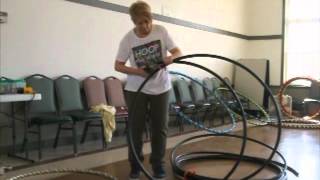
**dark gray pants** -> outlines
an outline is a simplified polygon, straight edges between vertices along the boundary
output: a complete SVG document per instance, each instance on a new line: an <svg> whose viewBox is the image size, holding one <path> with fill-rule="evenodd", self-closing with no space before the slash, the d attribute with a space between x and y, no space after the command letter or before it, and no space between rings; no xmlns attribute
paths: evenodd
<svg viewBox="0 0 320 180"><path fill-rule="evenodd" d="M145 130L147 119L151 127L151 150L150 163L153 165L159 165L163 164L163 159L165 154L166 148L166 142L168 127L168 120L169 116L168 111L169 105L169 91L158 95L150 95L142 93L136 98L135 107L131 107L134 99L137 93L129 91L125 91L126 102L129 108L129 120L131 124L132 137L135 149L141 161L143 161L143 154L142 150L143 146L143 134ZM138 165L134 158L130 146L129 147L129 160L132 165Z"/></svg>

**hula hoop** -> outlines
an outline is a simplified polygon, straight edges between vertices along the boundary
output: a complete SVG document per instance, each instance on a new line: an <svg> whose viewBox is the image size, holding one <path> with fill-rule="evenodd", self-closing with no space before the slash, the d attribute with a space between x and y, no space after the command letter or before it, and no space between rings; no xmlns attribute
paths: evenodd
<svg viewBox="0 0 320 180"><path fill-rule="evenodd" d="M116 180L118 179L104 172L92 170L71 169L51 169L53 170L48 170L36 171L19 175L12 177L6 180L16 180L25 178L33 176L45 175L48 174L65 173L70 173L87 174L101 177L108 180Z"/></svg>
<svg viewBox="0 0 320 180"><path fill-rule="evenodd" d="M284 92L289 86L293 81L300 80L307 80L312 82L313 83L317 83L317 80L314 79L309 77L297 77L290 79L284 83L282 87L280 89L278 95L279 101L281 108L282 112L286 114L285 115L293 119L298 119L302 117L295 116L290 113L285 107L284 103L282 102L284 101L283 94ZM309 116L306 116L302 118L305 120L313 119L320 114L320 107L317 111Z"/></svg>

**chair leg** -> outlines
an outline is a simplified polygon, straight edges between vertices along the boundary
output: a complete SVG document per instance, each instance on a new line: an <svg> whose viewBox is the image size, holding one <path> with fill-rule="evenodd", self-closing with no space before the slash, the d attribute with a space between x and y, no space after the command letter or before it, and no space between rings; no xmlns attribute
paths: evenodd
<svg viewBox="0 0 320 180"><path fill-rule="evenodd" d="M58 127L57 133L55 138L54 145L53 147L56 148L58 144L59 136L60 136L61 128L62 124L59 124Z"/></svg>
<svg viewBox="0 0 320 180"><path fill-rule="evenodd" d="M41 125L38 125L38 159L41 160L42 158L42 132Z"/></svg>
<svg viewBox="0 0 320 180"><path fill-rule="evenodd" d="M29 159L29 148L28 144L29 142L28 135L27 134L29 133L27 133L24 138L23 141L21 149L21 152L25 152L25 155L26 159Z"/></svg>
<svg viewBox="0 0 320 180"><path fill-rule="evenodd" d="M180 133L180 123L178 117L178 115L173 115L171 116L170 115L169 118L170 121L168 122L172 121L172 122L173 127L176 128L177 127ZM172 120L171 119L171 118L172 116Z"/></svg>
<svg viewBox="0 0 320 180"><path fill-rule="evenodd" d="M203 118L203 120L204 124L205 124L207 116L210 110L210 108L206 108L204 114L202 118ZM209 121L210 123L210 120Z"/></svg>
<svg viewBox="0 0 320 180"><path fill-rule="evenodd" d="M211 119L209 121L209 127L213 127L214 125L214 121L216 117L215 117L217 114L217 108L213 108L215 109L212 109L211 115Z"/></svg>
<svg viewBox="0 0 320 180"><path fill-rule="evenodd" d="M72 126L73 140L73 145L74 155L76 156L78 154L77 141L77 135L76 126L76 122L72 122Z"/></svg>
<svg viewBox="0 0 320 180"><path fill-rule="evenodd" d="M90 122L91 121L89 121L85 123L85 125L82 135L80 143L83 144L85 140L87 133Z"/></svg>
<svg viewBox="0 0 320 180"><path fill-rule="evenodd" d="M24 112L23 114L25 122L24 125L24 136L22 150L25 151L25 156L28 160L29 158L29 145L28 147L29 141L29 135L28 137L29 131L29 125L27 117L27 113L25 113L29 110L28 109L26 104L24 104Z"/></svg>
<svg viewBox="0 0 320 180"><path fill-rule="evenodd" d="M26 138L23 138L22 147L21 145L21 150L19 151L24 152L26 148L26 144L27 140Z"/></svg>
<svg viewBox="0 0 320 180"><path fill-rule="evenodd" d="M182 117L181 117L178 115L176 116L179 128L179 132L181 133L184 132L184 128L183 121Z"/></svg>
<svg viewBox="0 0 320 180"><path fill-rule="evenodd" d="M186 122L190 123L187 121L185 121L183 116L182 116L179 114L177 114L178 120L179 125L181 132L184 132L184 125ZM181 111L181 113L186 113L183 111Z"/></svg>
<svg viewBox="0 0 320 180"><path fill-rule="evenodd" d="M101 120L101 131L102 139L101 137L102 141L102 145L103 149L106 149L107 145L105 139L106 139L104 131L104 126L102 121L104 120Z"/></svg>
<svg viewBox="0 0 320 180"><path fill-rule="evenodd" d="M225 123L225 116L226 110L223 110L221 121L222 124L220 125L224 125Z"/></svg>
<svg viewBox="0 0 320 180"><path fill-rule="evenodd" d="M192 118L194 122L197 122L195 123L200 124L200 121L198 117L198 110L194 110L191 115ZM195 128L197 128L197 125L194 125Z"/></svg>
<svg viewBox="0 0 320 180"><path fill-rule="evenodd" d="M199 124L199 120L196 115L197 115L197 110L196 109L192 109L191 112L191 119ZM198 128L196 127L198 126L194 125L195 128Z"/></svg>
<svg viewBox="0 0 320 180"><path fill-rule="evenodd" d="M129 118L125 117L125 126L124 135L127 134L128 130L128 119Z"/></svg>

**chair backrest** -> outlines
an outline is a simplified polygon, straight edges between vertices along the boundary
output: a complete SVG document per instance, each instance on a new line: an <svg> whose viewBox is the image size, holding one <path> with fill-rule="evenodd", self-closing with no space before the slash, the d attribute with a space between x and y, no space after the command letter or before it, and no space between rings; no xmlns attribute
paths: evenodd
<svg viewBox="0 0 320 180"><path fill-rule="evenodd" d="M216 98L214 94L213 94L216 89L220 87L220 84L218 79L214 77L211 78L207 77L203 79L204 90L207 101L216 101Z"/></svg>
<svg viewBox="0 0 320 180"><path fill-rule="evenodd" d="M209 98L213 95L211 93L213 92L214 88L213 81L209 78L207 77L203 79L204 91L207 98Z"/></svg>
<svg viewBox="0 0 320 180"><path fill-rule="evenodd" d="M214 87L212 80L209 78L207 77L203 79L203 85L206 87L204 88L210 91L213 91ZM207 93L208 93L206 90L204 91Z"/></svg>
<svg viewBox="0 0 320 180"><path fill-rule="evenodd" d="M97 77L93 76L89 76L83 80L83 86L87 104L89 108L100 104L107 104L107 100L106 97L104 84L103 80L102 80Z"/></svg>
<svg viewBox="0 0 320 180"><path fill-rule="evenodd" d="M179 99L180 102L183 103L188 103L192 102L192 99L189 87L189 83L183 78L177 78L175 82L175 84L177 91Z"/></svg>
<svg viewBox="0 0 320 180"><path fill-rule="evenodd" d="M220 87L220 80L215 77L210 78L211 82L212 80L213 89L216 89ZM227 83L229 83L228 81Z"/></svg>
<svg viewBox="0 0 320 180"><path fill-rule="evenodd" d="M37 101L31 101L29 104L29 112L32 113L43 113L56 112L56 108L54 90L54 84L53 80L43 75L39 74L34 74L25 78L27 85L33 88L34 91L41 94L41 100Z"/></svg>
<svg viewBox="0 0 320 180"><path fill-rule="evenodd" d="M66 111L83 110L82 97L81 95L80 82L76 79L68 75L63 75L55 79L55 88L58 102L58 106L60 111Z"/></svg>
<svg viewBox="0 0 320 180"><path fill-rule="evenodd" d="M232 91L227 90L229 91L222 91L220 95L225 99L223 100L227 100L231 102L232 101L236 101L236 100L232 93L230 92ZM216 77L215 80L216 82L215 83L217 87L217 88L221 86L227 88L227 85L225 85L222 81L220 84L220 79L219 81ZM226 83L227 84L230 86L233 87L233 86L229 78L228 77L224 77L223 79Z"/></svg>
<svg viewBox="0 0 320 180"><path fill-rule="evenodd" d="M3 76L0 76L0 80L12 80L8 78Z"/></svg>
<svg viewBox="0 0 320 180"><path fill-rule="evenodd" d="M111 77L107 77L104 81L107 98L108 102L111 106L120 107L126 107L126 104L124 96L123 87L121 80L117 79L116 77L110 76Z"/></svg>
<svg viewBox="0 0 320 180"><path fill-rule="evenodd" d="M201 85L194 81L191 81L190 83L192 92L193 94L193 98L194 102L203 102L205 99L205 95L203 89L203 87ZM195 80L199 82L200 83L202 82L197 78Z"/></svg>

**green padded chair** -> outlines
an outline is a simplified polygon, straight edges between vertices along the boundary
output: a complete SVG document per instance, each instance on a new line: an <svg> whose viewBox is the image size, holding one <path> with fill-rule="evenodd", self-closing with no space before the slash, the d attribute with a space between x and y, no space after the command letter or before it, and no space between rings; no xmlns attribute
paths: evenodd
<svg viewBox="0 0 320 180"><path fill-rule="evenodd" d="M28 133L36 133L38 136L38 150L39 151L38 156L40 161L42 158L42 126L46 126L50 125L57 124L61 126L65 124L71 124L73 132L73 137L75 140L75 128L72 122L72 118L70 116L58 115L55 102L54 88L54 84L53 80L43 75L39 74L35 74L25 78L28 86L31 86L36 93L41 93L42 99L38 101L32 101L27 103L26 110L26 126L27 130L25 133L24 141L23 145L26 149L26 156L28 159L28 144L29 142ZM77 151L75 143L73 147L74 149L74 155ZM37 131L31 131L33 127L37 127Z"/></svg>
<svg viewBox="0 0 320 180"><path fill-rule="evenodd" d="M182 120L180 116L179 116L177 112L181 111L181 107L178 105L176 96L174 90L174 88L171 88L169 91L169 114L170 116L174 116L175 117L179 127L179 131L180 133L184 131L183 121Z"/></svg>
<svg viewBox="0 0 320 180"><path fill-rule="evenodd" d="M221 120L221 123L224 124L224 114L223 116L224 110L224 106L222 106L215 96L212 94L216 89L220 87L220 83L218 79L214 77L211 78L207 77L203 79L204 91L206 98L207 102L208 102L212 105L213 109L210 116L212 117L210 121L211 126L213 126L213 123L214 117L218 115L218 112L221 116L220 115Z"/></svg>
<svg viewBox="0 0 320 180"><path fill-rule="evenodd" d="M207 114L211 111L212 107L211 103L206 99L204 91L202 86L200 85L201 81L197 78L195 80L198 82L194 82L196 81L191 81L190 84L194 104L196 105L197 113L198 115L199 113L199 118L202 119L203 123L206 120Z"/></svg>
<svg viewBox="0 0 320 180"><path fill-rule="evenodd" d="M195 104L193 102L191 94L189 87L189 82L188 82L183 78L180 77L176 79L173 84L176 91L176 92L178 103L181 108L181 110L183 113L191 115L191 119L195 120L195 114L197 113Z"/></svg>
<svg viewBox="0 0 320 180"><path fill-rule="evenodd" d="M226 102L231 109L239 114L241 114L241 112L239 108L239 106L237 102L235 97L234 97L230 91L225 91L221 94L223 94L225 102ZM249 106L250 105L249 100L242 97L243 96L238 96L241 103L245 111L249 110L248 111L248 113L250 113ZM234 88L234 85L233 85L228 77L225 77L223 78L226 83L233 88ZM221 84L222 87L226 87L226 85Z"/></svg>
<svg viewBox="0 0 320 180"><path fill-rule="evenodd" d="M215 87L215 85L214 85L212 80L211 79L207 77L208 78L204 78L203 81L203 83L205 87L204 91L206 96L207 101L211 102L212 103L216 103L217 100L216 99L211 93L214 91Z"/></svg>
<svg viewBox="0 0 320 180"><path fill-rule="evenodd" d="M58 107L60 114L71 116L73 121L75 123L75 127L78 122L87 121L97 121L95 120L101 121L102 119L100 113L91 112L85 109L82 100L80 82L76 79L68 75L63 75L55 79L55 87L57 98L58 103ZM104 138L104 129L101 122L100 128L101 126L102 142L103 148L106 148L106 144ZM60 130L63 130L60 125L57 133L55 142L54 147L57 147L58 142L60 133Z"/></svg>

